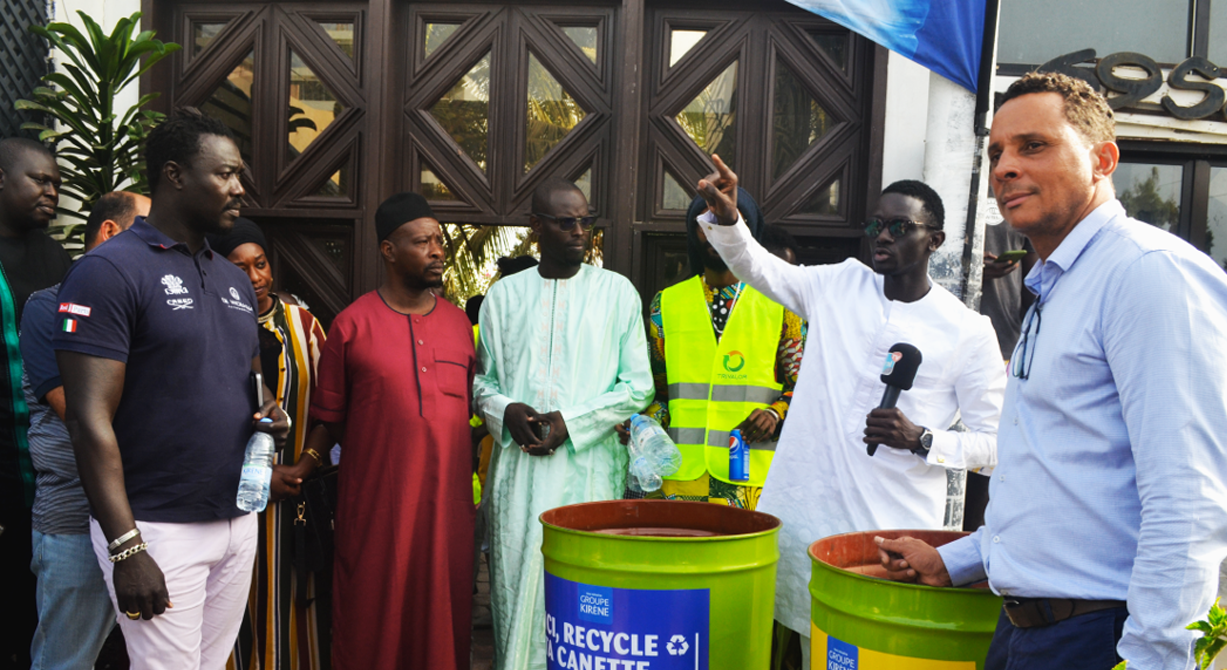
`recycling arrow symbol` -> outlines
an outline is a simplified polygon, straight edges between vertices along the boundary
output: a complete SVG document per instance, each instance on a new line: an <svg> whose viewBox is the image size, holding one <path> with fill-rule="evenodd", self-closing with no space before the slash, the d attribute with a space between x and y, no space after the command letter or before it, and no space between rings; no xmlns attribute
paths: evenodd
<svg viewBox="0 0 1227 670"><path fill-rule="evenodd" d="M684 636L677 634L675 634L666 645L668 653L673 656L685 655L689 648Z"/></svg>

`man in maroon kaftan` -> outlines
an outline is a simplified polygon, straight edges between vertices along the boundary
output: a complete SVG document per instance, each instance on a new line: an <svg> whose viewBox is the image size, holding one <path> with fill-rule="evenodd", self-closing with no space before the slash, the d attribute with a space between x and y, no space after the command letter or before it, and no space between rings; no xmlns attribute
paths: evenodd
<svg viewBox="0 0 1227 670"><path fill-rule="evenodd" d="M317 390L312 398L312 417L339 433L342 450L336 520L333 621L333 667L342 670L457 670L469 668L474 518L471 445L469 428L471 380L476 366L471 327L464 312L426 290L442 277L442 250L438 224L423 201L403 193L386 201L375 218L390 282L360 298L336 317L320 359Z"/></svg>

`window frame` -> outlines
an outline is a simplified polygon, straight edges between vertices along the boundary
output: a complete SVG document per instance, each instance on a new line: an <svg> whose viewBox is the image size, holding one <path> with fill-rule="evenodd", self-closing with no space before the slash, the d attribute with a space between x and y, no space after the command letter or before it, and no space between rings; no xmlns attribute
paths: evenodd
<svg viewBox="0 0 1227 670"><path fill-rule="evenodd" d="M1207 57L1209 45L1209 25L1211 4L1212 0L1187 0L1189 7L1185 55L1185 59L1196 56ZM1044 63L1026 63L1004 62L997 60L996 65L996 74L1004 76L1021 76L1033 71ZM1108 53L1102 53L1091 43L1094 39L1093 35L1088 35L1087 44L1075 47L1073 50L1089 48L1096 48L1097 57L1103 57ZM1008 23L1003 20L999 23L998 34ZM1159 65L1171 67L1176 64L1159 62ZM1062 53L1053 53L1051 59L1063 55ZM1226 9L1227 0L1218 0Z"/></svg>
<svg viewBox="0 0 1227 670"><path fill-rule="evenodd" d="M1211 252L1205 246L1208 223L1208 207L1210 183L1210 171L1212 167L1227 168L1227 145L1186 144L1180 143L1159 143L1136 140L1120 140L1121 163L1134 163L1180 165L1184 170L1181 193L1179 221L1173 233L1207 253Z"/></svg>

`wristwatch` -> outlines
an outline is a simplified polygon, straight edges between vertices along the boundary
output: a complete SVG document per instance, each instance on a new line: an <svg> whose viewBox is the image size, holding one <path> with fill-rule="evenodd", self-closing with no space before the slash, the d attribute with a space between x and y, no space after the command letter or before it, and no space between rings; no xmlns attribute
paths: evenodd
<svg viewBox="0 0 1227 670"><path fill-rule="evenodd" d="M934 435L928 428L922 426L922 433L919 439L920 446L912 450L912 452L923 459L927 459L933 443Z"/></svg>

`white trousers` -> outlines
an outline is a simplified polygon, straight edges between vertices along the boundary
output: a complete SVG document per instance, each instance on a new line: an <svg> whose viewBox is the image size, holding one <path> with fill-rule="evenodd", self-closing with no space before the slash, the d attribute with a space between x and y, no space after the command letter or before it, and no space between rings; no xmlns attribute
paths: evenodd
<svg viewBox="0 0 1227 670"><path fill-rule="evenodd" d="M250 589L257 545L258 521L254 513L228 520L196 523L173 523L137 522L142 541L149 545L148 552L162 570L173 608L150 620L129 620L116 605L112 565L108 559L107 542L96 520L90 520L90 535L127 648L133 670L220 670L224 668L237 638Z"/></svg>

